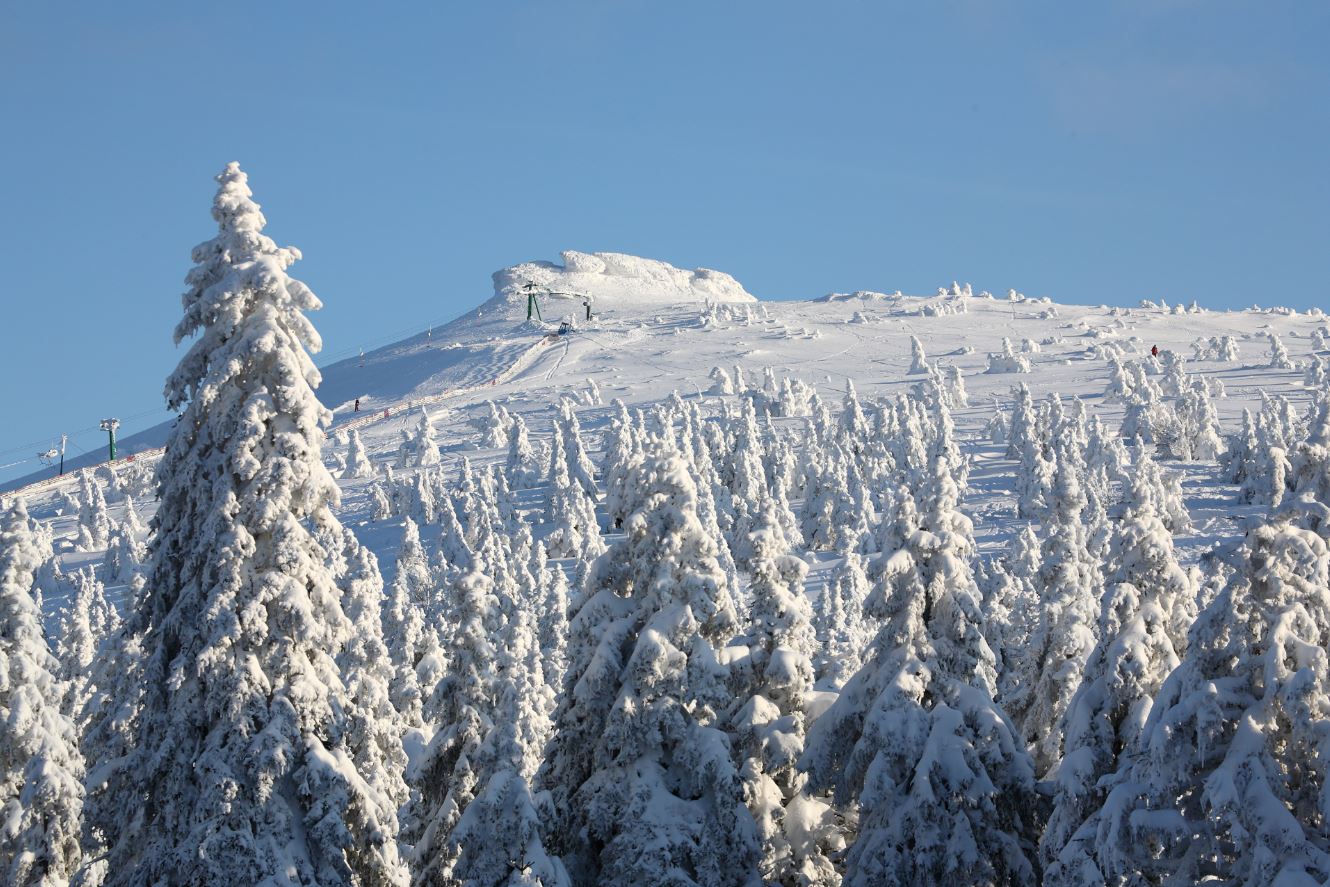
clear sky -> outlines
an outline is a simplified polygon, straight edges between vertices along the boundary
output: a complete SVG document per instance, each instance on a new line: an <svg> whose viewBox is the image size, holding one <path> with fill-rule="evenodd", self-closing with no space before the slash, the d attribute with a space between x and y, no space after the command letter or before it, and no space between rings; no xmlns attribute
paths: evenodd
<svg viewBox="0 0 1330 887"><path fill-rule="evenodd" d="M101 444L96 420L117 414L130 432L162 419L160 385L179 355L171 341L191 246L211 236L212 177L230 159L242 162L279 243L300 246L306 259L292 268L327 304L317 317L328 361L453 316L488 297L494 269L568 249L621 251L730 272L762 298L798 298L858 289L928 292L954 279L1072 302L1135 304L1141 297L1195 298L1212 307L1324 304L1330 177L1330 4L1196 0L1113 2L675 2L296 3L0 3L0 399L0 467L30 455L64 430L76 432L74 452Z"/></svg>

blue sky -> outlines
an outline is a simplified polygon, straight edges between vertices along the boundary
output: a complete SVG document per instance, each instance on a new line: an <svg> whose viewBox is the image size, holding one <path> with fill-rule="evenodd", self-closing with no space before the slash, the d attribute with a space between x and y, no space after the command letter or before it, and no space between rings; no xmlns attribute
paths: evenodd
<svg viewBox="0 0 1330 887"><path fill-rule="evenodd" d="M1214 307L1324 304L1330 136L1330 5L1160 0L1088 4L982 2L497 2L485 3L0 4L0 243L2 316L0 467L24 457L66 429L77 447L99 446L98 418L118 414L129 432L161 419L161 383L179 355L170 339L192 245L211 236L212 176L232 158L244 165L278 242L300 246L306 259L292 268L327 304L314 319L325 339L325 361L456 315L489 296L492 270L566 249L622 251L730 272L763 298L798 298L863 288L925 292L953 279L1075 302L1133 304L1142 297L1193 298Z"/></svg>

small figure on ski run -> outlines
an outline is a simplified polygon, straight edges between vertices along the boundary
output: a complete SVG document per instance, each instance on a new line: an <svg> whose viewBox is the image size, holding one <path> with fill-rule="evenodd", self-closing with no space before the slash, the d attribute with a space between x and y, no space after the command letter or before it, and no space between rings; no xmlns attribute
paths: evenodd
<svg viewBox="0 0 1330 887"><path fill-rule="evenodd" d="M1159 354L1159 350L1157 345L1153 345L1151 349L1151 353L1152 357L1156 357L1157 358Z"/></svg>
<svg viewBox="0 0 1330 887"><path fill-rule="evenodd" d="M354 404L353 412L359 412L360 404L360 399L356 397Z"/></svg>

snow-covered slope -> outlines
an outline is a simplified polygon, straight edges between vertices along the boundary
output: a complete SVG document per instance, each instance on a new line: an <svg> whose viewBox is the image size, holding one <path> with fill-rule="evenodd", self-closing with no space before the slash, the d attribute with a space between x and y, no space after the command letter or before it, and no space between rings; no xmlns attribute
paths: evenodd
<svg viewBox="0 0 1330 887"><path fill-rule="evenodd" d="M758 301L727 273L705 269L685 270L662 261L621 254L562 252L563 265L542 261L523 262L493 274L494 296L450 324L324 367L320 398L337 413L350 412L359 397L362 409L377 408L455 388L485 383L513 364L545 328L526 324L526 283L535 283L540 289L591 295L596 315L627 320L661 308L695 312L704 303L754 303ZM119 454L129 456L162 446L171 423L164 423L120 438ZM581 316L581 301L545 299L542 308L546 319L556 325L566 315ZM0 483L0 491L18 489L51 475L49 469ZM74 470L101 462L101 450L67 459L67 467Z"/></svg>
<svg viewBox="0 0 1330 887"><path fill-rule="evenodd" d="M380 466L392 461L403 435L417 420L404 406L426 400L447 458L499 458L498 452L478 450L476 424L490 399L525 417L537 441L546 436L560 398L587 400L594 382L599 401L580 410L584 428L604 428L613 397L643 407L676 393L719 410L727 399L710 395L713 367L738 368L759 384L764 372L804 380L835 405L851 380L866 399L908 391L921 377L909 374L912 338L919 338L930 361L961 371L970 405L953 411L961 437L974 440L997 407L1008 411L1015 383L1027 383L1037 399L1051 392L1080 399L1116 426L1124 407L1103 398L1110 379L1109 355L1140 358L1153 346L1191 356L1196 341L1231 336L1241 350L1237 361L1188 360L1187 373L1222 381L1228 395L1215 401L1225 432L1234 430L1243 409L1259 407L1261 392L1286 394L1301 408L1309 399L1301 371L1269 369L1269 333L1278 333L1296 361L1308 361L1313 331L1325 327L1325 317L1274 310L1220 312L1153 306L1128 308L1064 305L1021 297L970 296L959 286L932 297L862 293L803 301L756 301L731 277L715 272L686 272L656 261L603 254L564 253L565 264L527 263L495 273L495 297L444 327L324 368L319 397L335 411L334 430L356 421L371 456ZM1004 544L1012 532L1009 470L990 447L972 442L975 484L967 503L981 547ZM1235 532L1234 517L1244 512L1216 482L1214 465L1174 463L1185 479L1197 526L1179 545L1194 557L1215 539ZM551 335L557 323L527 324L524 297L516 288L532 274L543 274L546 285L577 287L597 297L597 316L565 337ZM77 487L73 476L33 498L33 511L54 519L58 532L73 536L74 516L54 516L57 493ZM1005 340L1031 364L1030 374L988 373L989 355L1001 352ZM165 424L122 441L124 454L159 445L168 430ZM344 480L345 508L365 510L366 481ZM382 560L391 565L395 531L382 535ZM94 562L90 555L67 553L68 567ZM351 412L358 396L362 412Z"/></svg>

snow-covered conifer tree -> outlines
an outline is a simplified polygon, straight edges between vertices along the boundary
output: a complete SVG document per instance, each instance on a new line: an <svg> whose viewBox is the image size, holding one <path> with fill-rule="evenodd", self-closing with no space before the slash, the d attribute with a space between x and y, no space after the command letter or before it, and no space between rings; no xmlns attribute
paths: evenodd
<svg viewBox="0 0 1330 887"><path fill-rule="evenodd" d="M586 598L572 619L569 674L541 784L553 790L557 846L576 884L748 885L755 880L760 855L754 823L745 805L740 775L731 760L729 745L717 722L718 712L731 701L716 653L734 632L736 616L718 560L716 543L698 520L696 485L678 453L653 451L634 465L627 482L634 489L633 508L624 522L627 535L596 563Z"/></svg>
<svg viewBox="0 0 1330 887"><path fill-rule="evenodd" d="M567 887L570 882L561 861L545 850L540 832L550 813L547 796L533 794L529 783L539 762L540 747L548 733L549 689L540 670L540 653L532 613L524 606L515 614L505 649L497 697L497 713L477 755L478 784L475 798L465 807L440 856L438 870L442 883L465 885L505 885L509 887Z"/></svg>
<svg viewBox="0 0 1330 887"><path fill-rule="evenodd" d="M154 520L148 592L132 616L130 631L142 635L145 659L142 706L135 750L107 778L112 797L120 795L115 784L131 783L138 802L108 838L108 879L110 884L183 883L404 884L392 822L380 820L377 801L356 769L348 739L349 696L336 662L351 632L322 539L341 539L331 508L339 494L319 455L330 416L312 393L320 377L307 353L321 343L304 312L321 307L313 292L285 272L301 255L261 234L264 220L237 163L216 177L220 185L213 209L219 235L195 248L176 341L198 335L165 386L167 406L180 413L158 468L160 506Z"/></svg>
<svg viewBox="0 0 1330 887"><path fill-rule="evenodd" d="M734 717L733 729L737 738L746 798L758 828L763 850L761 870L764 883L795 885L830 885L840 883L827 852L840 846L831 808L803 793L804 777L796 767L804 746L805 722L804 708L813 685L811 609L801 587L808 568L803 561L789 553L772 500L763 502L753 534L749 664L753 680L752 693Z"/></svg>
<svg viewBox="0 0 1330 887"><path fill-rule="evenodd" d="M1028 357L1016 352L1009 338L1003 338L1001 353L989 353L986 374L1021 373L1031 373L1031 364Z"/></svg>
<svg viewBox="0 0 1330 887"><path fill-rule="evenodd" d="M447 839L469 803L481 788L477 757L481 744L494 725L496 645L502 642L503 607L495 592L490 572L507 572L499 562L503 557L501 536L488 521L478 543L475 564L451 585L441 619L446 631L442 650L448 664L435 685L421 684L426 693L425 720L438 725L416 768L414 784L417 793L408 812L405 835L414 845L416 881L438 880L452 862Z"/></svg>
<svg viewBox="0 0 1330 887"><path fill-rule="evenodd" d="M1099 576L1087 553L1088 535L1081 516L1087 502L1082 485L1083 462L1072 449L1064 449L1057 457L1049 512L1041 532L1041 565L1037 582L1040 595L1040 621L1030 641L1036 673L1021 704L1013 704L1013 715L1019 719L1025 741L1029 744L1039 773L1053 772L1059 763L1067 708L1081 681L1084 666L1095 645Z"/></svg>
<svg viewBox="0 0 1330 887"><path fill-rule="evenodd" d="M404 722L393 686L399 673L384 641L384 586L375 555L358 541L351 531L343 528L343 548L338 581L344 610L354 629L337 659L350 700L347 723L349 754L356 771L372 791L378 821L392 834L397 832L397 810L406 802L408 794L405 777L407 759L403 746Z"/></svg>
<svg viewBox="0 0 1330 887"><path fill-rule="evenodd" d="M565 401L560 404L559 415L555 423L556 436L561 438L566 457L570 477L583 488L584 492L594 501L598 494L595 478L595 467L586 449L577 415L571 403Z"/></svg>
<svg viewBox="0 0 1330 887"><path fill-rule="evenodd" d="M547 511L548 519L554 526L545 541L551 557L559 558L583 556L594 557L605 551L595 513L595 504L582 487L571 479L563 435L555 434L551 458L550 501Z"/></svg>
<svg viewBox="0 0 1330 887"><path fill-rule="evenodd" d="M862 655L869 645L874 634L865 615L864 608L871 587L867 576L864 558L857 552L858 540L848 540L842 558L817 600L814 625L821 655L819 677L827 680L832 686L839 687L862 666Z"/></svg>
<svg viewBox="0 0 1330 887"><path fill-rule="evenodd" d="M79 473L79 500L78 549L85 551L103 550L108 543L111 524L107 509L107 503L101 487L92 471L85 469Z"/></svg>
<svg viewBox="0 0 1330 887"><path fill-rule="evenodd" d="M1323 815L1330 768L1324 735L1330 704L1330 599L1330 558L1324 540L1315 534L1278 521L1249 532L1244 551L1246 563L1198 618L1189 633L1187 653L1158 691L1139 736L1112 782L1095 834L1094 862L1109 882L1149 885L1211 882L1246 885L1323 883L1330 879L1330 830Z"/></svg>
<svg viewBox="0 0 1330 887"><path fill-rule="evenodd" d="M357 430L353 429L349 434L347 462L347 476L353 478L368 478L374 476L374 468L363 443Z"/></svg>
<svg viewBox="0 0 1330 887"><path fill-rule="evenodd" d="M1121 752L1133 746L1147 718L1154 699L1167 676L1178 663L1178 649L1185 643L1172 615L1193 593L1190 581L1174 556L1171 536L1157 514L1143 478L1138 478L1138 489L1124 518L1116 527L1110 557L1112 572L1102 599L1099 620L1099 641L1087 661L1081 685L1067 710L1063 760L1056 777L1055 805L1040 846L1047 869L1045 884L1084 887L1105 881L1092 859L1098 823L1094 816L1105 796L1100 780L1119 769Z"/></svg>
<svg viewBox="0 0 1330 887"><path fill-rule="evenodd" d="M41 545L22 500L0 505L0 715L0 823L0 878L5 884L56 887L67 884L80 865L84 767L74 723L58 709L61 690L55 675L58 665L44 639L41 614L33 596L34 576L50 553L49 545Z"/></svg>
<svg viewBox="0 0 1330 887"><path fill-rule="evenodd" d="M509 487L515 491L529 488L537 483L540 477L539 461L530 440L526 424L520 415L514 415L509 439L509 449L505 472L505 476Z"/></svg>
<svg viewBox="0 0 1330 887"><path fill-rule="evenodd" d="M504 407L496 405L492 400L486 402L486 413L479 423L482 434L481 445L486 448L499 449L509 447L509 433L512 417Z"/></svg>
<svg viewBox="0 0 1330 887"><path fill-rule="evenodd" d="M81 724L81 715L94 688L91 682L93 664L104 639L119 628L119 617L106 599L103 585L88 568L72 574L75 592L69 604L61 614L56 654L60 664L60 680L64 690L63 711L77 724Z"/></svg>
<svg viewBox="0 0 1330 887"><path fill-rule="evenodd" d="M426 467L440 464L441 458L435 433L431 419L424 407L420 407L420 413L414 433L411 438L411 448L412 452L411 465L415 467Z"/></svg>
<svg viewBox="0 0 1330 887"><path fill-rule="evenodd" d="M106 554L103 559L103 575L106 581L112 584L128 584L134 576L140 573L146 559L147 547L138 537L129 521L124 521L114 526L109 537Z"/></svg>
<svg viewBox="0 0 1330 887"><path fill-rule="evenodd" d="M1269 368L1273 369L1288 370L1295 368L1286 349L1278 335L1272 332L1269 333L1270 357Z"/></svg>
<svg viewBox="0 0 1330 887"><path fill-rule="evenodd" d="M927 374L929 370L926 353L921 341L915 336L911 336L911 365L906 374L912 375Z"/></svg>
<svg viewBox="0 0 1330 887"><path fill-rule="evenodd" d="M871 603L884 622L865 666L850 680L834 704L811 727L804 761L815 787L833 787L841 803L858 802L858 835L847 853L844 883L848 886L1034 883L1034 772L1013 725L993 700L994 661L981 632L978 592L968 563L974 549L968 520L955 509L958 488L941 456L935 457L920 487L920 498L928 503L909 545L883 557Z"/></svg>

